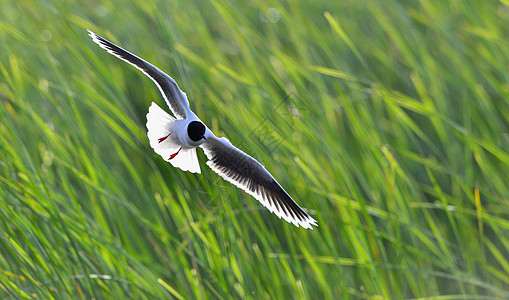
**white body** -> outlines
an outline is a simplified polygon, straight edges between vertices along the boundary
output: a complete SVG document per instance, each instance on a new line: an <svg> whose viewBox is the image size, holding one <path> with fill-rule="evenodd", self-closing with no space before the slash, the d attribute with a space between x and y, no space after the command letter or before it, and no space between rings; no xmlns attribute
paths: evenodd
<svg viewBox="0 0 509 300"><path fill-rule="evenodd" d="M193 173L201 173L198 159L196 153L196 147L204 143L205 139L197 142L191 140L187 133L187 127L191 121L200 121L193 113L190 119L175 119L156 104L153 101L147 114L147 121L146 125L148 130L147 134L151 146L157 154L161 155L164 160L185 171L189 171ZM206 134L210 132L207 127ZM178 155L172 155L178 152ZM162 137L165 139L161 141Z"/></svg>

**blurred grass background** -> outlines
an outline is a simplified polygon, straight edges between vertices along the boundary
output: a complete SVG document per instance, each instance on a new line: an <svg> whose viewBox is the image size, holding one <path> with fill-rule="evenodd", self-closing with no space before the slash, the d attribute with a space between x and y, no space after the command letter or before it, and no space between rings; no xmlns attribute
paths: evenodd
<svg viewBox="0 0 509 300"><path fill-rule="evenodd" d="M509 2L501 1L269 1L78 1L0 0L0 298L5 299L125 298L140 299L170 298L181 299L251 298L264 299L509 299ZM191 107L218 136L224 136L265 164L291 195L317 219L319 226L311 232L281 221L252 198L217 177L205 164L206 158L199 150L203 175L197 176L171 167L150 149L145 133L145 115L151 101L164 105L155 85L134 68L102 51L86 34L87 28L144 58L174 77L190 98Z"/></svg>

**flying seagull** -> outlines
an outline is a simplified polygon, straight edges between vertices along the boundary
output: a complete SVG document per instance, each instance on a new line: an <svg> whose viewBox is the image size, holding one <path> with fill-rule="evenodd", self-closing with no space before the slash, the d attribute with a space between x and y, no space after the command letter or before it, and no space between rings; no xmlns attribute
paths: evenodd
<svg viewBox="0 0 509 300"><path fill-rule="evenodd" d="M169 162L175 167L194 173L201 173L198 158L196 152L196 147L200 146L204 151L208 159L207 164L210 168L224 179L250 194L272 212L289 223L309 229L313 229L312 225L317 226L316 221L301 208L258 161L234 146L225 138L217 138L190 109L186 93L181 90L174 79L146 61L88 30L90 36L94 42L111 54L135 67L151 79L157 86L175 117L170 115L156 104L152 102L147 115L147 133L151 146L165 161Z"/></svg>

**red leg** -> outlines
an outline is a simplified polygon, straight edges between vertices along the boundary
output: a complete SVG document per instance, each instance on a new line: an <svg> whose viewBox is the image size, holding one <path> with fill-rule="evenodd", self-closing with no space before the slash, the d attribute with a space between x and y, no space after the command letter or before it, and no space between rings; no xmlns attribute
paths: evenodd
<svg viewBox="0 0 509 300"><path fill-rule="evenodd" d="M159 144L160 143L167 139L171 134L171 132L166 136L158 139Z"/></svg>
<svg viewBox="0 0 509 300"><path fill-rule="evenodd" d="M174 158L180 151L182 148L181 146L178 151L176 153L172 154L171 155L169 159L170 160Z"/></svg>

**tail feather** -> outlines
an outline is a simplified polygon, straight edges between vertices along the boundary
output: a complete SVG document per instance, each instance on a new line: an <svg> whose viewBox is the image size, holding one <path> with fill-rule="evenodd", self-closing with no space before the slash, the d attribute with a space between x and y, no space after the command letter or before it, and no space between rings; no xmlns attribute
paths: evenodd
<svg viewBox="0 0 509 300"><path fill-rule="evenodd" d="M201 172L197 155L196 148L190 148L186 149L182 149L173 159L169 160L168 157L162 157L166 160L169 161L172 165L181 169L184 171L187 171L200 174Z"/></svg>
<svg viewBox="0 0 509 300"><path fill-rule="evenodd" d="M159 139L169 134L170 130L171 123L175 121L176 119L170 115L156 104L157 103L152 102L151 106L149 107L149 111L146 116L147 116L147 121L146 126L148 130L147 134L150 142L151 147L155 149L159 143Z"/></svg>
<svg viewBox="0 0 509 300"><path fill-rule="evenodd" d="M171 124L177 120L166 112L156 104L153 101L147 114L147 122L146 124L148 131L147 135L149 139L150 145L154 150L158 154L166 161L171 163L174 167L178 167L184 171L189 171L193 173L201 173L199 163L196 152L196 148L183 148L179 151L181 146L175 142L171 135ZM179 150L178 154L171 159L170 157Z"/></svg>

